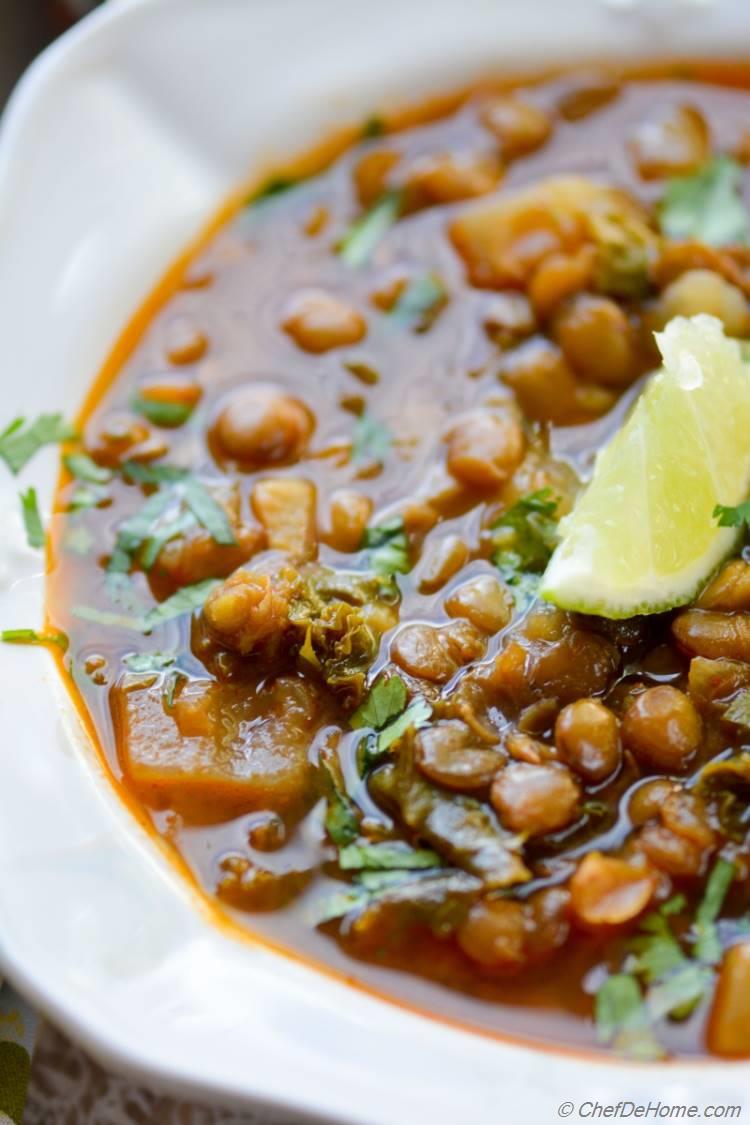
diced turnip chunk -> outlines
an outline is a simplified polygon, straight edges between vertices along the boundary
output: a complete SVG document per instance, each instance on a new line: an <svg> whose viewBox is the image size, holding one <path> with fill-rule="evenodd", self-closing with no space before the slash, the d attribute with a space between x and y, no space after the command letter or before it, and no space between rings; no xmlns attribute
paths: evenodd
<svg viewBox="0 0 750 1125"><path fill-rule="evenodd" d="M621 237L636 241L640 250L650 246L654 240L638 205L621 192L579 176L558 176L513 192L509 191L467 208L453 223L450 229L451 238L465 262L470 278L475 285L499 288L525 288L535 269L548 254L573 252L585 243L600 243L603 238L601 223L604 219L610 227L614 221Z"/></svg>
<svg viewBox="0 0 750 1125"><path fill-rule="evenodd" d="M304 561L314 557L317 551L316 510L316 493L314 485L309 480L294 478L273 478L257 482L252 489L252 504L255 514L267 532L268 544L271 549L286 551L298 561Z"/></svg>
<svg viewBox="0 0 750 1125"><path fill-rule="evenodd" d="M280 678L260 694L245 686L220 685L208 680L192 681L181 691L170 709L165 700L161 681L125 676L113 690L112 707L120 761L124 772L143 800L153 807L171 807L193 819L207 821L249 809L286 807L306 798L311 774L307 754L320 711L314 688L293 678Z"/></svg>

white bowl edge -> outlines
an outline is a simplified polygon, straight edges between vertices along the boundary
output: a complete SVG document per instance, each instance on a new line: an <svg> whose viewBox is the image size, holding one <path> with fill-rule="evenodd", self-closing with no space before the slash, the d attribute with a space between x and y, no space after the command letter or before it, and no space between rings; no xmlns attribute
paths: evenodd
<svg viewBox="0 0 750 1125"><path fill-rule="evenodd" d="M177 254L251 168L298 150L334 123L358 120L383 99L401 101L459 83L476 70L569 57L663 53L667 34L674 54L728 53L750 25L740 1L705 5L653 0L648 10L576 0L570 3L476 0L468 28L460 0L216 0L133 0L104 9L54 46L32 69L12 101L0 132L0 336L4 340L3 401L8 417L55 407L73 413L120 329ZM0 754L0 964L27 994L107 1065L183 1093L339 1120L396 1125L430 1115L436 1125L463 1115L481 1123L516 1114L531 1122L549 1122L559 1103L585 1093L602 1101L744 1101L746 1064L634 1066L580 1059L491 1040L404 1011L258 946L235 943L205 921L189 891L120 801L84 738L70 735L77 721L49 658L37 651L0 650L5 737ZM0 546L0 627L39 623L44 589L40 561L22 545L14 485L2 473L0 507L7 531ZM51 452L23 474L49 505L56 461Z"/></svg>

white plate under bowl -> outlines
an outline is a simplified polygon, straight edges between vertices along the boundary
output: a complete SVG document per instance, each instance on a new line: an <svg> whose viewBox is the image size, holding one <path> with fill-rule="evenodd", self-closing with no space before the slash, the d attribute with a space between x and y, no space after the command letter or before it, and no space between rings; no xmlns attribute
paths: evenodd
<svg viewBox="0 0 750 1125"><path fill-rule="evenodd" d="M250 170L308 145L333 124L360 120L374 108L450 87L483 71L582 58L750 54L748 0L641 0L235 0L112 0L37 61L13 98L0 132L0 401L3 420L56 407L73 415L119 330L183 246ZM210 925L183 884L115 794L82 732L47 654L0 646L0 968L105 1065L185 1094L335 1121L366 1123L551 1122L563 1102L742 1103L750 1084L750 1065L718 1063L649 1067L590 1060L498 1042L402 1010L262 947L234 941ZM22 545L15 483L0 472L0 626L37 625L43 617L42 563ZM51 451L22 475L50 505L56 455Z"/></svg>

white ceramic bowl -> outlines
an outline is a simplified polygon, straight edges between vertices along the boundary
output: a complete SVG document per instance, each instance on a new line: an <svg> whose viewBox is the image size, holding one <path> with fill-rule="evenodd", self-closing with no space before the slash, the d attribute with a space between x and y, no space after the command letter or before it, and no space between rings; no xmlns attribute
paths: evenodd
<svg viewBox="0 0 750 1125"><path fill-rule="evenodd" d="M165 269L231 190L255 168L306 146L333 124L360 119L374 106L421 97L489 69L582 58L750 53L748 0L634 0L191 0L113 0L56 45L33 66L8 108L0 136L0 421L54 407L73 414L118 332ZM182 1093L336 1121L398 1125L409 1122L551 1122L560 1104L586 1102L743 1103L750 1065L715 1064L644 1067L580 1058L503 1043L406 1012L262 947L234 941L216 929L110 787L44 652L0 647L0 965L26 993L106 1065ZM14 483L0 472L0 626L38 625L43 601L42 563L23 546ZM51 451L23 474L49 504L56 456Z"/></svg>

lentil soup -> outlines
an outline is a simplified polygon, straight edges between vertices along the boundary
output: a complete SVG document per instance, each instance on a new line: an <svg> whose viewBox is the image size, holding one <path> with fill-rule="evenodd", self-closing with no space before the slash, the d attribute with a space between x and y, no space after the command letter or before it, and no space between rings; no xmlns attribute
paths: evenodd
<svg viewBox="0 0 750 1125"><path fill-rule="evenodd" d="M700 65L629 78L587 69L512 86L484 84L437 110L371 119L356 137L265 182L193 258L113 379L97 388L79 440L68 441L51 547L49 625L67 638L71 673L113 772L207 893L238 923L386 995L477 1028L541 1043L602 1049L648 1058L709 1053L750 1056L750 821L750 566L739 553L691 606L620 622L559 611L535 597L562 516L571 509L598 448L618 429L658 357L652 334L676 315L714 314L730 337L750 337L750 277L743 194L750 182L750 70Z"/></svg>

